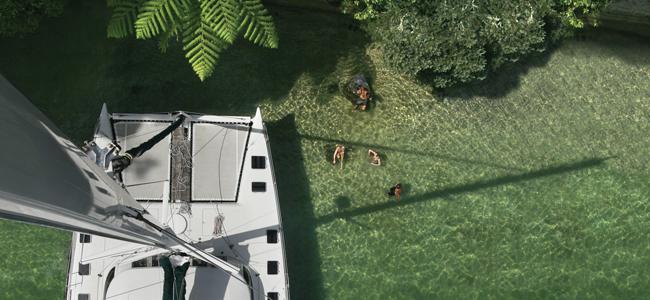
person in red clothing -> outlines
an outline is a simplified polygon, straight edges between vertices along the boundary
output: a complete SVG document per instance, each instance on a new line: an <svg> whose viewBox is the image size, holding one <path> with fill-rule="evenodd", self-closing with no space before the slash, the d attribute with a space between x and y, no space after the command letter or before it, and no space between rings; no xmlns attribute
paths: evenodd
<svg viewBox="0 0 650 300"><path fill-rule="evenodd" d="M398 204L399 204L400 199L402 191L402 188L401 183L397 183L395 186L391 187L388 193L387 193L389 197L391 196L395 196Z"/></svg>
<svg viewBox="0 0 650 300"><path fill-rule="evenodd" d="M357 108L363 111L365 111L367 108L368 103L369 99L369 91L366 87L362 86L361 86L357 89L356 93L359 98L360 99L356 101Z"/></svg>

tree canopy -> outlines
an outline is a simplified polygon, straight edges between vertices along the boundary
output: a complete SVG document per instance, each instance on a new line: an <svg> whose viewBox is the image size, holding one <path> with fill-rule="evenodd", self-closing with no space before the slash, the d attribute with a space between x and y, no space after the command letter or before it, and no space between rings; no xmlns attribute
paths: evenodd
<svg viewBox="0 0 650 300"><path fill-rule="evenodd" d="M425 78L438 88L444 88L459 83L484 79L488 73L495 70L506 62L514 62L527 55L545 50L548 45L557 41L573 29L583 27L586 19L594 17L610 0L513 0L507 1L485 0L346 0L342 5L343 10L354 14L355 18L365 20L373 40L383 51L385 61L396 70L414 77Z"/></svg>
<svg viewBox="0 0 650 300"><path fill-rule="evenodd" d="M136 38L141 39L159 38L162 50L166 49L170 38L176 38L182 41L186 57L201 81L210 76L214 70L220 54L224 50L241 34L248 40L255 44L265 47L274 48L278 47L278 38L272 18L260 0L108 0L108 5L114 10L108 26L108 37L122 38L135 34Z"/></svg>
<svg viewBox="0 0 650 300"><path fill-rule="evenodd" d="M67 0L32 0L28 1L22 0L4 0L0 2L0 37L7 37L29 33L33 32L37 29L42 18L56 16L60 15Z"/></svg>

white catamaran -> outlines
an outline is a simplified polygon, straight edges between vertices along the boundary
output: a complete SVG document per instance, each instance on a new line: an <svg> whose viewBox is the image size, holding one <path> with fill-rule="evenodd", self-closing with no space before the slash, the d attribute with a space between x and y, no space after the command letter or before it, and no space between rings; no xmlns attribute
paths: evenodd
<svg viewBox="0 0 650 300"><path fill-rule="evenodd" d="M67 139L53 124L4 78L0 75L0 121L3 125L0 135L0 217L73 231L66 300L124 299L290 299L281 218L271 155L265 127L259 109L253 118L207 115L182 112L150 114L109 114L106 107L102 107L93 139L80 149Z"/></svg>

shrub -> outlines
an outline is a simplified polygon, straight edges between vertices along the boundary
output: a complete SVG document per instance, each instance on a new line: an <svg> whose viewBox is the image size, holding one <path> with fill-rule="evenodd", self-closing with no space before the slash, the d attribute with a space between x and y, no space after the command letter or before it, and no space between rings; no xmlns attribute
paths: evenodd
<svg viewBox="0 0 650 300"><path fill-rule="evenodd" d="M459 83L485 79L488 73L497 69L506 62L514 62L531 53L543 51L548 45L557 41L571 32L571 28L579 27L585 24L577 21L596 14L603 7L606 0L541 0L537 1L523 0L498 1L464 0L451 1L439 0L415 1L411 0L363 0L363 2L382 2L381 7L386 11L374 15L368 23L367 27L375 43L382 48L385 61L396 70L413 77L424 78L438 88L444 88Z"/></svg>
<svg viewBox="0 0 650 300"><path fill-rule="evenodd" d="M0 3L0 37L8 37L16 35L20 35L33 32L37 29L42 18L56 16L60 15L67 0L2 0Z"/></svg>
<svg viewBox="0 0 650 300"><path fill-rule="evenodd" d="M389 9L395 1L393 0L344 0L340 2L340 7L343 12L347 14L352 14L356 19L360 20L364 20L371 19L375 18ZM401 0L404 1L412 2L416 0Z"/></svg>

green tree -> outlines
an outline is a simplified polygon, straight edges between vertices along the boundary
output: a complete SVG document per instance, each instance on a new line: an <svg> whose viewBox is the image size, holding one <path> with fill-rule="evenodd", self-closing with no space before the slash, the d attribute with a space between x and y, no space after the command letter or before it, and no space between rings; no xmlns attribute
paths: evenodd
<svg viewBox="0 0 650 300"><path fill-rule="evenodd" d="M565 24L575 28L583 28L587 20L597 21L598 14L612 1L610 0L555 0L554 4L560 17Z"/></svg>
<svg viewBox="0 0 650 300"><path fill-rule="evenodd" d="M272 18L260 0L108 0L108 5L114 10L108 26L108 37L122 38L135 34L137 39L147 39L158 37L163 51L171 38L176 38L182 42L186 57L201 81L204 80L212 74L221 52L234 42L240 34L253 43L264 47L277 48L278 44L278 38Z"/></svg>
<svg viewBox="0 0 650 300"><path fill-rule="evenodd" d="M386 12L389 8L395 1L393 0L343 0L341 3L341 10L345 13L354 15L355 19L362 20L367 20L375 18L384 12ZM414 0L407 0L412 1Z"/></svg>
<svg viewBox="0 0 650 300"><path fill-rule="evenodd" d="M67 0L2 0L0 3L0 37L9 37L34 32L38 27L41 20L45 17L51 17L60 15Z"/></svg>
<svg viewBox="0 0 650 300"><path fill-rule="evenodd" d="M485 0L381 0L383 12L377 13L367 22L369 31L375 43L383 50L384 60L397 71L414 77L425 78L438 88L444 88L455 84L484 79L490 72L494 71L507 62L514 62L532 53L544 51L548 45L559 40L574 28L584 26L584 19L595 16L609 0L511 0L507 1Z"/></svg>

